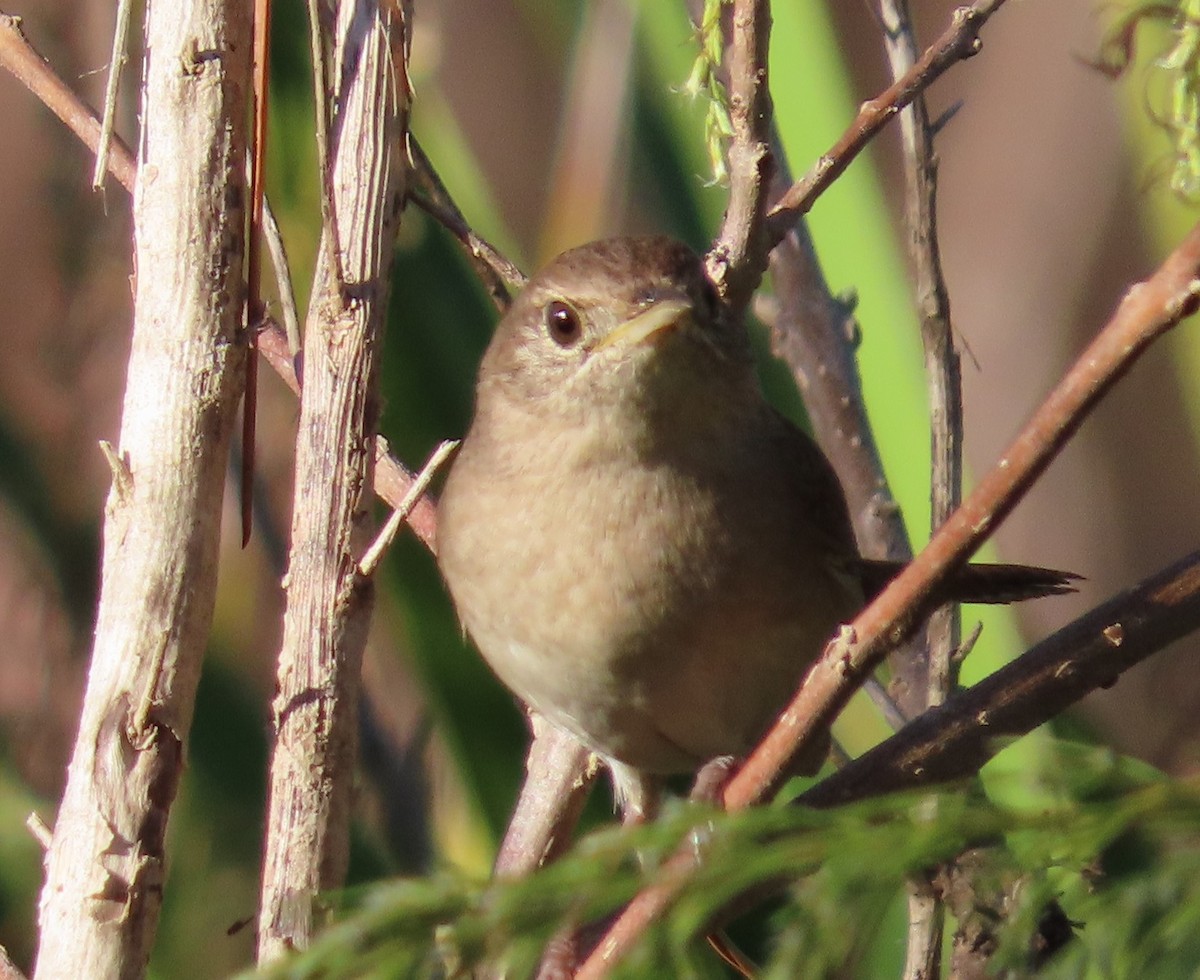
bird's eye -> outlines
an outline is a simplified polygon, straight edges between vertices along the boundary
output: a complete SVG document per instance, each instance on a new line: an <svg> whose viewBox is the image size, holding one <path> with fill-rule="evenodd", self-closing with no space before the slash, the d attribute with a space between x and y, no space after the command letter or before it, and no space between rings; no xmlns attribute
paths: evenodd
<svg viewBox="0 0 1200 980"><path fill-rule="evenodd" d="M547 331L552 339L561 346L569 346L578 341L582 333L582 327L578 313L566 302L556 300L548 304L545 309L545 323Z"/></svg>

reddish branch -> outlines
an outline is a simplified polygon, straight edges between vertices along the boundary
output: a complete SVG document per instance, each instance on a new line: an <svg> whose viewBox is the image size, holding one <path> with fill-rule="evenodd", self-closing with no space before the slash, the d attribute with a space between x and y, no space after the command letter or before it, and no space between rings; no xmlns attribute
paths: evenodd
<svg viewBox="0 0 1200 980"><path fill-rule="evenodd" d="M257 347L253 333L257 328L263 306L261 299L261 254L263 234L263 213L267 127L267 97L270 43L270 0L255 0L253 21L251 162L250 173L250 212L247 237L246 297L246 327L249 331L244 395L241 458L241 531L243 548L248 544L252 530L257 401Z"/></svg>
<svg viewBox="0 0 1200 980"><path fill-rule="evenodd" d="M985 23L1006 0L978 0L973 5L956 9L950 25L939 39L903 77L875 98L864 103L853 123L833 147L817 161L810 171L787 191L768 215L768 236L772 245L778 242L798 216L807 213L817 198L836 180L880 129L951 66L978 53L981 47L979 33Z"/></svg>
<svg viewBox="0 0 1200 980"><path fill-rule="evenodd" d="M799 798L800 804L823 809L896 791L935 785L972 776L1010 739L1026 733L1054 717L1092 691L1112 684L1119 675L1175 640L1200 627L1200 552L1196 552L1098 607L1034 646L1025 654L981 682L911 722L904 730L839 770Z"/></svg>
<svg viewBox="0 0 1200 980"><path fill-rule="evenodd" d="M900 641L926 613L932 591L975 551L1015 505L1083 421L1090 410L1154 340L1196 309L1200 270L1200 228L1198 224L1150 279L1131 288L1107 325L1053 391L977 489L936 534L917 558L829 645L771 731L726 787L723 801L729 810L741 809L766 799L786 774L791 761L825 731L846 701L894 644ZM622 914L577 975L596 978L629 949L649 923L663 912L683 883L694 856L689 849L670 861L663 882L642 892Z"/></svg>
<svg viewBox="0 0 1200 980"><path fill-rule="evenodd" d="M1150 279L1129 289L1113 317L1069 371L972 494L915 559L827 650L775 727L726 789L725 803L735 809L762 799L781 778L795 749L827 725L863 676L878 663L886 648L904 636L926 610L932 590L969 557L1007 515L1066 442L1103 394L1124 374L1151 343L1196 308L1200 254L1200 229L1197 225Z"/></svg>
<svg viewBox="0 0 1200 980"><path fill-rule="evenodd" d="M92 113L54 72L45 61L32 47L23 34L20 18L0 13L0 65L8 70L67 125L94 153L98 150L101 125ZM109 161L109 171L132 194L136 167L134 159L128 148L118 142L117 150Z"/></svg>

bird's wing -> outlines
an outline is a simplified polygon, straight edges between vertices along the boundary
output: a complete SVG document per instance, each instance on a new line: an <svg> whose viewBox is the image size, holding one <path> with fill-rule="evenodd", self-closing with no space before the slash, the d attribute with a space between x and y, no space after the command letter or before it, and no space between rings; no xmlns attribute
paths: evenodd
<svg viewBox="0 0 1200 980"><path fill-rule="evenodd" d="M773 408L767 408L772 418L768 427L774 456L784 464L784 471L797 511L803 514L815 542L821 545L830 557L844 557L847 562L858 561L858 552L851 520L843 489L831 464L816 442L810 436Z"/></svg>

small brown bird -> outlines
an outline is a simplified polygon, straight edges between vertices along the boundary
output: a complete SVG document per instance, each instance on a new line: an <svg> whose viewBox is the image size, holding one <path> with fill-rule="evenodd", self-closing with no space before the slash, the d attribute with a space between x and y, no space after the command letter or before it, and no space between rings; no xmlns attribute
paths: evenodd
<svg viewBox="0 0 1200 980"><path fill-rule="evenodd" d="M772 722L839 625L848 622L900 566L860 557L840 484L817 444L768 405L758 387L745 328L724 310L697 254L671 238L651 237L599 241L561 254L532 279L499 324L479 371L475 416L440 498L438 560L463 623L500 680L550 722L574 734L610 765L618 794L635 814L649 802L650 776L694 770L715 757L744 755ZM1062 574L1017 566L975 566L964 570L944 598L966 601L1007 601L1067 590Z"/></svg>

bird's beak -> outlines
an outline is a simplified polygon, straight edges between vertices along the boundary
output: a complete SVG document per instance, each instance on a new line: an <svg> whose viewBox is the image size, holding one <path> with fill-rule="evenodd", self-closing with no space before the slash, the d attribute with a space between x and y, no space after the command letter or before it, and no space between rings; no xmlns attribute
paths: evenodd
<svg viewBox="0 0 1200 980"><path fill-rule="evenodd" d="M692 311L692 303L683 299L672 298L658 301L648 308L619 324L611 331L597 342L594 349L599 350L616 344L629 345L640 344L666 330L675 327Z"/></svg>

